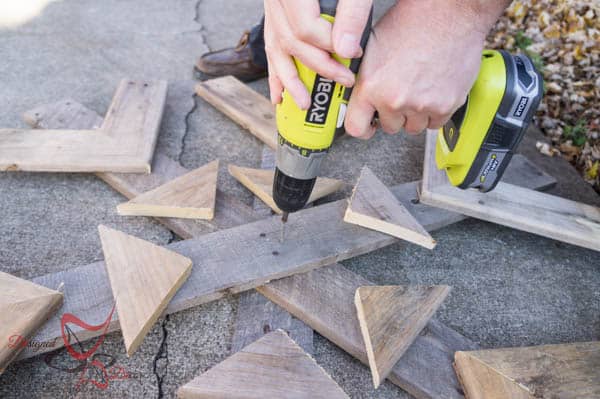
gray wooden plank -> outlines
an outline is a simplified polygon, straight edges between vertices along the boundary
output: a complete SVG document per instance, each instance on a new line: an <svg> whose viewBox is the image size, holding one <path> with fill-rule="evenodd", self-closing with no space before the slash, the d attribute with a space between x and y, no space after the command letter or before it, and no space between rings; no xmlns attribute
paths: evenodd
<svg viewBox="0 0 600 399"><path fill-rule="evenodd" d="M296 318L279 306L268 300L254 290L241 292L239 297L232 341L231 351L235 353L264 335L277 329L285 330L291 337L298 344L308 353L312 354L314 349L313 344L313 330L304 323ZM264 144L262 153L261 168L266 169L273 169L275 165L274 151ZM272 214L271 210L260 198L254 197L253 208L256 213L265 217Z"/></svg>
<svg viewBox="0 0 600 399"><path fill-rule="evenodd" d="M293 340L309 354L314 353L313 338L313 330L303 322L291 315L288 311L272 302L254 290L250 290L240 294L233 334L231 352L236 352L270 332L279 329L286 331Z"/></svg>
<svg viewBox="0 0 600 399"><path fill-rule="evenodd" d="M166 309L168 314L214 300L218 299L228 294L242 292L266 283L271 280L307 271L383 247L398 241L393 237L343 222L342 217L347 205L347 200L340 200L319 206L302 210L290 216L286 228L286 242L279 243L281 222L277 215L262 220L171 244L166 247L192 259L194 266L190 277ZM65 302L62 312L71 312L92 322L100 322L109 312L111 303L111 295L102 261L33 279L39 284L52 288L61 282L65 283ZM417 181L392 187L391 190L422 226L429 231L463 220L465 216L415 202ZM41 342L55 341L56 345L61 346L60 327L54 319L41 329L36 339ZM547 183L547 179L542 176L537 179L529 180L528 184ZM26 351L25 356L33 355Z"/></svg>

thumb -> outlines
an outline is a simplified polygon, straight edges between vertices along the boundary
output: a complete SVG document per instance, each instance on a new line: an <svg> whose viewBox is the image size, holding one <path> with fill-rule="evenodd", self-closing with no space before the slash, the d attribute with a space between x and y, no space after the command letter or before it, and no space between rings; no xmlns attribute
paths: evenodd
<svg viewBox="0 0 600 399"><path fill-rule="evenodd" d="M367 23L372 4L372 0L339 0L336 11L336 15L332 33L333 42L335 53L344 58L356 58L362 55L360 44L361 37Z"/></svg>

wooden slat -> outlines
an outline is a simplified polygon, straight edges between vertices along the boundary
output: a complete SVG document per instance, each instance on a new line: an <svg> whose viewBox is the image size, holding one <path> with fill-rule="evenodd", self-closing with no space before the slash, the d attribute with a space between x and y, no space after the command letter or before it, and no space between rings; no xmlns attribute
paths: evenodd
<svg viewBox="0 0 600 399"><path fill-rule="evenodd" d="M432 250L436 245L435 241L388 189L373 173L366 165L362 170L353 192L344 216L344 221L385 233L404 240L420 245Z"/></svg>
<svg viewBox="0 0 600 399"><path fill-rule="evenodd" d="M201 82L197 84L196 89L197 94L231 119L243 127L247 129L257 138L274 150L277 146L277 132L274 109L273 105L263 96L257 93L238 80L231 76L226 76Z"/></svg>
<svg viewBox="0 0 600 399"><path fill-rule="evenodd" d="M389 375L395 365L426 325L448 294L450 287L446 286L362 286L356 289L354 301L361 331L365 346L375 388Z"/></svg>
<svg viewBox="0 0 600 399"><path fill-rule="evenodd" d="M355 292L358 287L373 285L369 281L338 264L271 282L256 289L262 294L308 324L316 331L365 364L368 364L368 356L362 336L354 303ZM475 345L464 337L440 323L432 319L393 368L388 378L394 383L418 398L440 398L449 399L462 397L461 390L452 367L453 351L476 349Z"/></svg>
<svg viewBox="0 0 600 399"><path fill-rule="evenodd" d="M588 398L600 398L600 342L584 342L556 345L485 350L469 352L457 352L455 367L463 385L467 399L508 399L561 398L565 399Z"/></svg>
<svg viewBox="0 0 600 399"><path fill-rule="evenodd" d="M322 368L291 339L281 329L266 335L202 374L180 388L177 393L179 398L184 399L217 398L257 398L279 398L300 399L304 398L327 399L340 399L348 397L344 392Z"/></svg>
<svg viewBox="0 0 600 399"><path fill-rule="evenodd" d="M163 311L173 296L185 281L191 272L192 264L190 259L151 243L116 230L101 225L98 227L112 292L114 297L128 357L132 355L137 349L147 333Z"/></svg>
<svg viewBox="0 0 600 399"><path fill-rule="evenodd" d="M167 217L197 219L213 219L216 196L217 178L219 165L219 161L215 160L174 179L158 187L117 206L118 213L122 215Z"/></svg>
<svg viewBox="0 0 600 399"><path fill-rule="evenodd" d="M308 353L312 354L314 350L313 343L313 330L301 321L296 318L279 306L270 301L254 290L250 290L240 294L234 326L231 351L233 353L237 352L264 335L276 330L281 329L287 332L294 341Z"/></svg>
<svg viewBox="0 0 600 399"><path fill-rule="evenodd" d="M165 312L171 313L220 298L230 293L241 292L263 284L270 280L305 271L370 251L395 242L395 238L343 222L342 218L346 205L346 199L304 210L291 215L286 228L287 241L282 245L279 241L281 222L278 216L172 244L167 247L191 258L195 266L188 281L177 294ZM110 290L102 261L37 278L33 281L52 288L65 281L65 293L68 299L63 307L63 311L76 314L98 324L104 320L112 305ZM428 231L465 219L465 216L415 202L418 181L393 187L392 191L400 201ZM55 345L62 345L58 326L48 323L38 334L36 340L43 342L56 340ZM548 178L542 175L527 181L528 184L548 185ZM81 339L90 338L96 335L83 331L74 331ZM110 329L118 328L115 314ZM23 356L33 356L29 351Z"/></svg>
<svg viewBox="0 0 600 399"><path fill-rule="evenodd" d="M252 209L235 198L217 190L217 195L214 220L209 221L172 218L158 218L157 220L182 238L189 238L220 229L233 227L259 218ZM167 156L158 149L153 160L151 174L116 173L108 172L95 174L121 194L130 199L136 197L190 171ZM92 128L101 124L103 120L99 115L73 100L63 100L55 103L40 106L26 112L23 117L31 125L46 129L59 129L84 128L88 122L88 128Z"/></svg>
<svg viewBox="0 0 600 399"><path fill-rule="evenodd" d="M9 170L69 172L93 172L104 171L149 173L166 97L167 85L166 81L139 81L123 80L118 87L109 111L101 129L93 130L42 130L0 129L0 170ZM94 120L90 115L87 120Z"/></svg>
<svg viewBox="0 0 600 399"><path fill-rule="evenodd" d="M297 343L309 354L313 354L313 330L303 322L294 317L282 308L276 305L254 290L240 293L234 327L231 352L235 353L265 334L280 328L287 332L293 340ZM273 170L275 164L274 151L264 144L261 161L261 168ZM261 200L255 197L253 207L255 212L266 217L271 214L271 209L264 204Z"/></svg>
<svg viewBox="0 0 600 399"><path fill-rule="evenodd" d="M276 213L281 214L282 212L276 204L272 196L273 190L274 170L270 170L241 167L231 164L227 166L229 173L259 198ZM322 177L318 177L312 192L307 202L309 204L334 192L342 188L344 183L340 180Z"/></svg>
<svg viewBox="0 0 600 399"><path fill-rule="evenodd" d="M16 277L0 271L0 375L6 368L28 344L30 339L42 324L55 313L62 303L64 297L61 293Z"/></svg>
<svg viewBox="0 0 600 399"><path fill-rule="evenodd" d="M437 133L429 131L427 141L423 183L421 191L421 201L429 205L443 208L473 217L591 249L600 251L600 208L520 187L500 181L492 192L482 193L476 190L462 190L447 184L436 184L431 176L439 174L435 169L433 156L435 149L435 138Z"/></svg>

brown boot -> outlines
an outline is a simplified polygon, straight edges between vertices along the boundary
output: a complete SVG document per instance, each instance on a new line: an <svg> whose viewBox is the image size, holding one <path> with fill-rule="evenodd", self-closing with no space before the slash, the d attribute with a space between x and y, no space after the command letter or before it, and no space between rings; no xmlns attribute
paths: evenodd
<svg viewBox="0 0 600 399"><path fill-rule="evenodd" d="M245 32L235 48L228 48L203 54L196 63L195 68L196 76L201 80L229 75L232 75L243 81L252 81L264 77L268 74L266 69L254 63L252 57L252 50L249 45L249 32Z"/></svg>

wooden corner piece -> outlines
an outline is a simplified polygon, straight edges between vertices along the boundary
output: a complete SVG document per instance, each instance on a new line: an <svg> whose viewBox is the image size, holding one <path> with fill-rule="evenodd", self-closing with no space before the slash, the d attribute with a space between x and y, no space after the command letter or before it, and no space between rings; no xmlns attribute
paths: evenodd
<svg viewBox="0 0 600 399"><path fill-rule="evenodd" d="M355 294L355 305L375 388L388 376L397 362L417 337L446 297L450 291L450 287L442 285L438 286L363 286L356 289Z"/></svg>
<svg viewBox="0 0 600 399"><path fill-rule="evenodd" d="M373 173L369 168L365 166L354 189L344 216L344 221L381 232L422 246L432 250L435 246L436 242L425 229L414 217L397 199L394 195Z"/></svg>
<svg viewBox="0 0 600 399"><path fill-rule="evenodd" d="M117 210L120 215L166 217L197 219L213 219L215 206L219 161L215 160L174 179L150 191L144 193L128 201L117 206Z"/></svg>
<svg viewBox="0 0 600 399"><path fill-rule="evenodd" d="M162 313L172 298L191 273L192 261L188 258L167 249L100 224L98 228L105 258L105 264L108 274L116 306L128 356L132 355L140 345L148 331Z"/></svg>
<svg viewBox="0 0 600 399"><path fill-rule="evenodd" d="M260 199L276 213L281 214L281 210L277 206L272 196L274 174L273 170L242 167L231 164L228 164L228 172L237 180ZM332 193L340 189L344 184L342 181L330 178L318 177L308 202L311 203Z"/></svg>
<svg viewBox="0 0 600 399"><path fill-rule="evenodd" d="M60 307L63 301L63 294L61 293L19 278L0 271L0 375L27 345L28 341L35 333Z"/></svg>
<svg viewBox="0 0 600 399"><path fill-rule="evenodd" d="M213 397L239 397L240 393L251 393L251 397L262 398L284 398L347 399L347 395L327 373L282 330L277 330L264 336L241 350L178 389L178 397L182 399L191 399Z"/></svg>

